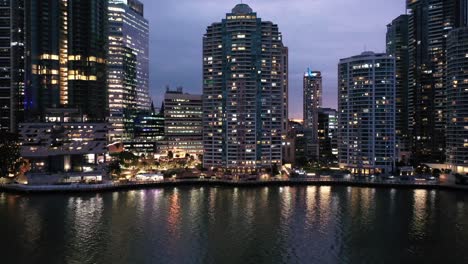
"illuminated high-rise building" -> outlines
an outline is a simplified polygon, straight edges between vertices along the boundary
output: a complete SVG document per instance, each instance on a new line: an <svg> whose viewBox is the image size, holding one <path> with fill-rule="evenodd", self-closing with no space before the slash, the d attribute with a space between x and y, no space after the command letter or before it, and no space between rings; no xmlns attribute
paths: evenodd
<svg viewBox="0 0 468 264"><path fill-rule="evenodd" d="M387 25L386 46L387 54L395 58L396 62L396 131L398 148L402 157L410 150L410 139L408 127L408 71L409 63L408 40L408 15L401 15Z"/></svg>
<svg viewBox="0 0 468 264"><path fill-rule="evenodd" d="M248 172L271 168L282 163L282 138L286 137L287 128L288 60L288 52L282 41L282 36L277 25L271 22L263 21L247 4L239 4L220 22L214 23L208 27L203 39L203 115L204 167L209 168L216 168L227 169L238 172Z"/></svg>
<svg viewBox="0 0 468 264"><path fill-rule="evenodd" d="M18 122L22 121L24 109L24 25L24 0L9 0L0 2L0 94L0 130L12 132L16 132Z"/></svg>
<svg viewBox="0 0 468 264"><path fill-rule="evenodd" d="M464 175L468 175L468 26L450 31L447 42L447 124L447 161L451 169L455 173L459 173Z"/></svg>
<svg viewBox="0 0 468 264"><path fill-rule="evenodd" d="M35 0L33 1L25 1L26 43L25 100L26 115L28 120L38 120L60 122L67 120L45 120L46 112L51 108L75 108L84 116L85 121L101 122L106 120L108 114L106 58L107 54L108 32L107 6L109 0L91 0L83 1L61 0Z"/></svg>
<svg viewBox="0 0 468 264"><path fill-rule="evenodd" d="M308 134L307 131L305 137L308 143L306 147L306 155L309 160L318 160L319 154L318 130L319 116L319 109L322 105L322 95L323 91L322 84L322 77L321 72L317 71L312 71L310 69L304 74L303 83L303 108L304 128L310 132Z"/></svg>
<svg viewBox="0 0 468 264"><path fill-rule="evenodd" d="M139 0L109 0L109 42L108 65L109 91L109 108L110 114L109 121L111 124L110 139L120 141L131 140L134 136L133 120L138 112L145 112L149 110L151 103L149 95L149 23L144 17L144 6Z"/></svg>
<svg viewBox="0 0 468 264"><path fill-rule="evenodd" d="M377 173L389 173L393 171L396 157L395 110L395 59L385 54L376 54L372 52L365 52L360 55L340 60L338 74L339 85L338 90L338 154L339 164L341 168L350 170L354 175L367 175Z"/></svg>
<svg viewBox="0 0 468 264"><path fill-rule="evenodd" d="M407 0L407 5L409 16L409 91L408 95L409 111L409 128L413 159L416 163L423 162L443 162L445 158L446 101L446 81L447 75L446 44L448 32L459 26L459 17L463 9L461 5L467 0Z"/></svg>

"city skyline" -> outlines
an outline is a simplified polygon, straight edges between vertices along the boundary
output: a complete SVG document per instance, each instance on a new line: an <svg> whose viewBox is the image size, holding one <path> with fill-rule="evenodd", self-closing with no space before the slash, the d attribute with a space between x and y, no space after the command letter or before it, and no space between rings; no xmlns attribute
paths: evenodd
<svg viewBox="0 0 468 264"><path fill-rule="evenodd" d="M290 49L290 98L298 98L290 107L290 118L302 118L302 78L304 70L309 67L313 70L322 71L324 88L324 107L337 107L337 67L339 59L368 50L385 53L385 41L386 27L395 17L405 13L405 2L401 1L367 0L356 5L356 2L344 3L340 1L278 1L257 0L244 2L258 11L258 15L268 20L275 21L283 32L285 45ZM222 18L221 14L228 12L238 1L226 1L221 4L215 1L205 0L195 2L186 0L176 2L142 0L147 11L147 17L150 22L150 85L152 98L158 106L163 98L166 85L183 86L187 93L202 93L202 66L199 62L202 57L201 49L202 43L201 35L207 25ZM291 19L290 15L284 16L280 14L294 14L298 19ZM306 3L310 8L303 8ZM346 40L347 46L341 45ZM194 10L198 11L194 14L190 14Z"/></svg>

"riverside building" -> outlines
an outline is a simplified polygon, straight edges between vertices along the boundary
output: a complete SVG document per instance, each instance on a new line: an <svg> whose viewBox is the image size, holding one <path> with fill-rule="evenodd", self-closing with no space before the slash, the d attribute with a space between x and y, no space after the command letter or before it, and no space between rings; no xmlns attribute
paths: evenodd
<svg viewBox="0 0 468 264"><path fill-rule="evenodd" d="M239 4L220 22L214 23L208 27L203 38L203 125L204 167L224 169L239 173L247 173L269 169L282 164L282 140L286 138L288 118L288 50L283 44L282 36L276 24L262 20L247 4Z"/></svg>
<svg viewBox="0 0 468 264"><path fill-rule="evenodd" d="M465 27L451 31L448 37L447 44L447 110L448 114L447 127L447 161L453 173L468 174L468 27Z"/></svg>
<svg viewBox="0 0 468 264"><path fill-rule="evenodd" d="M466 14L466 0L407 0L409 45L409 85L408 94L409 128L413 161L417 163L425 162L434 163L441 163L445 161L445 150L447 106L446 84L447 76L447 36L450 31L460 26L460 18Z"/></svg>
<svg viewBox="0 0 468 264"><path fill-rule="evenodd" d="M394 170L396 151L395 118L395 59L385 54L376 54L372 52L365 52L359 55L339 60L339 70L338 113L339 117L338 126L338 154L339 164L341 168L350 170L355 175L366 175L382 173L390 173Z"/></svg>

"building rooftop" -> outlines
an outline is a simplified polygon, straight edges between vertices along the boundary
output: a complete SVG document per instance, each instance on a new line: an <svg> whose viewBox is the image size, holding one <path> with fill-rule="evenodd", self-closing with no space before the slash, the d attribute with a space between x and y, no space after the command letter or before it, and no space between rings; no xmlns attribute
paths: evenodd
<svg viewBox="0 0 468 264"><path fill-rule="evenodd" d="M253 10L246 4L238 4L232 9L232 13L235 14L246 14L253 13Z"/></svg>
<svg viewBox="0 0 468 264"><path fill-rule="evenodd" d="M344 63L352 61L363 60L374 59L391 58L391 56L385 53L376 53L372 51L365 51L358 55L340 59L340 63Z"/></svg>

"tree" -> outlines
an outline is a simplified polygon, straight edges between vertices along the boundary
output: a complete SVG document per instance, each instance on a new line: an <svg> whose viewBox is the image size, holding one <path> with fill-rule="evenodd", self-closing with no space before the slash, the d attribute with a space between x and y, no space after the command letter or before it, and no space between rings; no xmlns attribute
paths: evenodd
<svg viewBox="0 0 468 264"><path fill-rule="evenodd" d="M279 167L278 169L278 164L274 164L272 168L272 176L276 176L276 175L280 174Z"/></svg>
<svg viewBox="0 0 468 264"><path fill-rule="evenodd" d="M442 172L441 170L436 168L436 169L433 170L432 173L433 176L438 178L438 176L439 178Z"/></svg>
<svg viewBox="0 0 468 264"><path fill-rule="evenodd" d="M0 177L8 177L10 173L15 174L15 170L17 166L21 159L20 154L20 148L18 135L2 131L0 134Z"/></svg>
<svg viewBox="0 0 468 264"><path fill-rule="evenodd" d="M107 170L108 174L113 177L117 177L121 174L122 168L121 170L121 165L119 160L114 160L108 165Z"/></svg>

